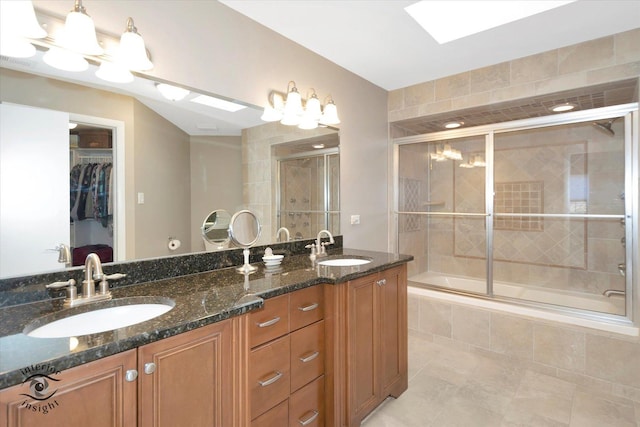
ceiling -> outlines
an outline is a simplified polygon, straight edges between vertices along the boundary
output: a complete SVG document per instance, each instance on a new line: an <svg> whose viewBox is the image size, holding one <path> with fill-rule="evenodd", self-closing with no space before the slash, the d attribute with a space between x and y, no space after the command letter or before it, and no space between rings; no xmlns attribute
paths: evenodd
<svg viewBox="0 0 640 427"><path fill-rule="evenodd" d="M343 0L339 1L311 0L284 1L280 0L219 0L224 4L386 90L393 90L483 67L607 36L640 27L640 0L619 1L613 0L579 0L555 9L440 45L403 9L416 0Z"/></svg>

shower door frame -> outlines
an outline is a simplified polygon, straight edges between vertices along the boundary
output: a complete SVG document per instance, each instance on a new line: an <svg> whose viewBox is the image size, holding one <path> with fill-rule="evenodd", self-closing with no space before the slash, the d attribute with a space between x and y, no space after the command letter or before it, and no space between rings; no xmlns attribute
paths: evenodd
<svg viewBox="0 0 640 427"><path fill-rule="evenodd" d="M441 292L449 292L537 308L590 319L625 325L631 325L640 323L640 287L637 276L640 250L639 210L640 200L640 174L639 170L640 154L638 102L620 105L521 120L398 138L393 139L393 171L390 186L393 190L393 208L390 227L393 231L390 246L397 253L399 242L399 216L404 214L433 216L470 217L485 216L486 233L486 282L485 294L470 294L463 291L437 288ZM493 218L497 216L493 210L494 190L494 137L499 134L590 121L595 121L614 118L624 118L624 146L625 168L624 184L625 188L624 213L620 215L578 214L540 214L535 216L554 218L588 219L620 219L625 221L625 262L626 266L625 287L625 315L619 315L595 312L569 307L516 299L493 295ZM455 139L474 136L484 136L486 165L485 176L485 213L429 212L404 212L399 210L399 146L418 143L435 143L449 139Z"/></svg>

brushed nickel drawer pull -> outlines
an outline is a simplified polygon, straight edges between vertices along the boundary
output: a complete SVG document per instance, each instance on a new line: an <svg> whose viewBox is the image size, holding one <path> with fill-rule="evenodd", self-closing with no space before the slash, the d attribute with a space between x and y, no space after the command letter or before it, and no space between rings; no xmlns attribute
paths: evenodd
<svg viewBox="0 0 640 427"><path fill-rule="evenodd" d="M319 304L317 303L313 303L313 304L303 307L298 307L299 310L305 312L311 311L317 308L318 308Z"/></svg>
<svg viewBox="0 0 640 427"><path fill-rule="evenodd" d="M283 376L283 373L278 371L276 371L274 376L264 381L260 381L259 379L258 383L263 387L267 386L272 384L278 380Z"/></svg>
<svg viewBox="0 0 640 427"><path fill-rule="evenodd" d="M317 351L306 357L300 357L299 360L304 363L310 362L311 361L318 357L320 353Z"/></svg>
<svg viewBox="0 0 640 427"><path fill-rule="evenodd" d="M276 317L268 321L261 323L257 323L257 326L261 328L271 326L280 321L280 317Z"/></svg>
<svg viewBox="0 0 640 427"><path fill-rule="evenodd" d="M376 282L378 286L382 286L386 284L386 279L382 279L377 281Z"/></svg>
<svg viewBox="0 0 640 427"><path fill-rule="evenodd" d="M314 410L312 415L304 421L300 419L298 420L302 426L305 426L309 424L315 420L318 417L319 413L317 410Z"/></svg>

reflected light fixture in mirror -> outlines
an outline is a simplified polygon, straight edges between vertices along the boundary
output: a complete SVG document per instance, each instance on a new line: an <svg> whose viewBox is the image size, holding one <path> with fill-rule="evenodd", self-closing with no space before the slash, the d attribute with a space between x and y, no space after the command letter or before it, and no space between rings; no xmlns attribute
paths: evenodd
<svg viewBox="0 0 640 427"><path fill-rule="evenodd" d="M170 85L165 83L157 83L156 86L159 92L167 99L173 101L179 101L185 98L190 92L189 90L175 86Z"/></svg>
<svg viewBox="0 0 640 427"><path fill-rule="evenodd" d="M81 0L75 0L74 7L67 15L63 29L55 36L56 43L62 48L83 55L92 55L96 56L105 53L98 43L93 19L87 14Z"/></svg>
<svg viewBox="0 0 640 427"><path fill-rule="evenodd" d="M280 121L281 124L289 126L297 126L301 129L314 129L321 125L335 125L340 123L337 112L337 108L331 96L327 96L325 105L323 109L316 93L315 89L311 88L312 93L306 101L303 101L294 81L290 81L287 88L286 101L280 93L273 91L269 94L269 98L261 118L264 121L271 122Z"/></svg>
<svg viewBox="0 0 640 427"><path fill-rule="evenodd" d="M0 54L11 57L22 58L27 58L35 55L36 51L35 46L32 45L28 39L40 39L46 37L47 33L39 24L31 1L0 1Z"/></svg>

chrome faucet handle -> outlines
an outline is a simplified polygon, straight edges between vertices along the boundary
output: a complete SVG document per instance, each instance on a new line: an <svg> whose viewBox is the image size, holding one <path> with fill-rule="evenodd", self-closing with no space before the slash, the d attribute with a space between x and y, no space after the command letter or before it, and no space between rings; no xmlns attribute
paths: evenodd
<svg viewBox="0 0 640 427"><path fill-rule="evenodd" d="M46 288L53 289L65 288L66 287L75 286L76 282L74 279L70 279L66 281L61 281L55 282L45 285Z"/></svg>
<svg viewBox="0 0 640 427"><path fill-rule="evenodd" d="M76 299L77 295L76 281L74 279L70 279L67 281L61 281L55 282L45 285L46 288L51 289L55 289L66 288L67 294L67 301L72 301Z"/></svg>
<svg viewBox="0 0 640 427"><path fill-rule="evenodd" d="M123 278L127 276L127 274L119 273L115 273L113 274L105 275L104 279L105 278L107 280L118 280Z"/></svg>

